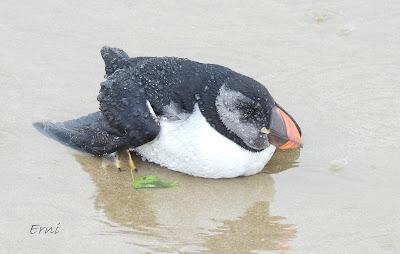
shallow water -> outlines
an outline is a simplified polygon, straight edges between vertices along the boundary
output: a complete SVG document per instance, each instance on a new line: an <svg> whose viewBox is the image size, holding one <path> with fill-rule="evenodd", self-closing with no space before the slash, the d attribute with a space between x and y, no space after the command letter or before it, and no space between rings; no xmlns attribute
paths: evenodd
<svg viewBox="0 0 400 254"><path fill-rule="evenodd" d="M215 253L281 252L290 253L400 253L400 175L399 171L400 125L400 3L396 1L334 1L324 2L306 1L256 1L245 5L239 1L220 2L192 1L147 2L122 0L112 1L18 1L2 0L0 4L0 117L0 161L3 171L0 181L0 253L77 253L81 252L154 253L204 252ZM98 110L96 98L104 72L99 50L104 44L125 49L132 56L175 56L224 65L252 77L266 85L276 100L296 118L303 130L304 147L301 152L277 153L264 172L254 176L227 180L209 180L182 175L139 160L140 174L152 174L180 182L177 188L133 191L129 186L130 176L128 171L118 172L112 168L108 161L82 154L45 137L32 128L31 123L40 120L66 120ZM54 226L60 223L60 233L49 235L30 235L31 225Z"/></svg>

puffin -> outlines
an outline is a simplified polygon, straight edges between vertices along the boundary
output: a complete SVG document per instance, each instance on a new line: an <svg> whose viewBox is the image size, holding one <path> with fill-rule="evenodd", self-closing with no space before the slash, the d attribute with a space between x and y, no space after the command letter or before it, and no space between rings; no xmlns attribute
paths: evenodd
<svg viewBox="0 0 400 254"><path fill-rule="evenodd" d="M100 111L72 120L61 122L46 121L33 123L34 127L46 135L73 148L98 156L113 154L124 150L128 152L131 161L130 151L133 151L143 159L160 165L172 170L195 176L207 178L229 178L252 175L261 171L277 149L287 150L302 148L301 129L292 116L275 101L265 86L253 79L220 65L201 63L184 58L170 57L130 57L121 49L104 46L100 51L105 64L105 80L101 82L98 98Z"/></svg>

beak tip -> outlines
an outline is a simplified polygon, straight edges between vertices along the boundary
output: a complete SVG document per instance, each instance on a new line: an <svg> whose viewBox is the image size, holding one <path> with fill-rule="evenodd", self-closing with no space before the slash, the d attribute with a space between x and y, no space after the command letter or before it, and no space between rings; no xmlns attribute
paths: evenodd
<svg viewBox="0 0 400 254"><path fill-rule="evenodd" d="M300 129L295 121L291 116L278 106L276 106L272 113L270 128L272 130L271 134L271 140L275 146L282 150L289 150L303 148L303 145L301 137L301 133Z"/></svg>
<svg viewBox="0 0 400 254"><path fill-rule="evenodd" d="M286 128L288 141L283 146L282 144L282 149L295 149L302 148L303 144L301 139L301 135L299 130L293 119L286 114L285 112L281 111L281 115L285 124Z"/></svg>

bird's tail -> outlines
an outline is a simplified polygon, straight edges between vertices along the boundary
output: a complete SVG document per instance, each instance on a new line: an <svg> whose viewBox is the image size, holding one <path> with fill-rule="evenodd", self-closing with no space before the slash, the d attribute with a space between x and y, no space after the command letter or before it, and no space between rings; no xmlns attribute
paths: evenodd
<svg viewBox="0 0 400 254"><path fill-rule="evenodd" d="M96 155L108 154L128 145L127 139L125 138L117 131L109 126L102 116L101 112L95 112L77 119L61 122L36 122L32 124L36 129L45 135L73 148Z"/></svg>

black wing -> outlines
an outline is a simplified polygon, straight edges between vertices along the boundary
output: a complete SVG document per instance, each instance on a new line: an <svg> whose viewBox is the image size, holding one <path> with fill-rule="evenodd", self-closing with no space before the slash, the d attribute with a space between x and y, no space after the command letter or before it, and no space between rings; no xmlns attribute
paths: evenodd
<svg viewBox="0 0 400 254"><path fill-rule="evenodd" d="M146 97L144 89L140 87L139 82L127 69L119 69L110 76L101 85L101 89L97 100L100 102L100 109L110 126L118 130L129 139L130 147L136 147L146 143L152 140L158 135L160 128L158 121L150 104Z"/></svg>
<svg viewBox="0 0 400 254"><path fill-rule="evenodd" d="M139 87L139 81L135 79L131 72L132 68L142 61L150 58L146 57L130 58L125 52L119 49L107 47L102 47L101 54L105 63L106 81L102 82L100 93L98 97L101 112L93 113L78 119L56 123L48 122L34 123L33 125L41 132L67 145L92 154L98 155L111 153L119 149L139 146L153 140L159 133L160 127L143 89Z"/></svg>

